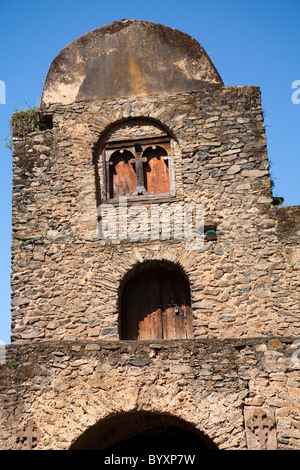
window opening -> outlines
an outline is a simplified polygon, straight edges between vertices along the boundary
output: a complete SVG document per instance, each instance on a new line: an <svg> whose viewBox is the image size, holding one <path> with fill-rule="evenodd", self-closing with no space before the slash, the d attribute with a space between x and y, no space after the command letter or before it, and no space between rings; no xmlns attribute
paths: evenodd
<svg viewBox="0 0 300 470"><path fill-rule="evenodd" d="M168 136L162 136L156 137L153 136L149 137L145 137L132 141L127 140L106 142L105 150L104 181L106 189L105 193L106 199L116 199L120 196L136 196L166 194L174 194L174 174L171 156L170 140Z"/></svg>

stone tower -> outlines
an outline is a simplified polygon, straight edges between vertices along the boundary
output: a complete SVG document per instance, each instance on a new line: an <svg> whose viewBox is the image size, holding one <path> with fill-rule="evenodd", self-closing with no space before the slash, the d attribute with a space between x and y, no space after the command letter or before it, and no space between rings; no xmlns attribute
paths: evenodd
<svg viewBox="0 0 300 470"><path fill-rule="evenodd" d="M272 193L259 88L226 86L203 48L190 36L164 26L141 21L121 20L89 32L65 47L50 65L39 109L13 114L13 156L12 331L12 342L6 351L6 361L1 367L0 443L2 449L90 449L133 452L140 447L147 453L170 448L180 453L212 449L300 449L298 373L299 301L299 207L275 207Z"/></svg>

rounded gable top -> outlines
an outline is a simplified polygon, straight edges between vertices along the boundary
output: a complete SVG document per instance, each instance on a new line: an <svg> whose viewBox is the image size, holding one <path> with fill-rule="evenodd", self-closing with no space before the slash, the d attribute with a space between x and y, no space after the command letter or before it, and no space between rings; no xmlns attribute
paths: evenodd
<svg viewBox="0 0 300 470"><path fill-rule="evenodd" d="M93 101L107 99L112 100L135 96L144 96L152 94L171 94L180 92L197 91L204 87L224 85L222 80L207 54L198 42L190 36L177 30L162 25L149 22L134 20L120 20L89 32L78 38L64 48L53 61L48 72L42 96L42 104L46 105L55 104L69 104L79 101Z"/></svg>

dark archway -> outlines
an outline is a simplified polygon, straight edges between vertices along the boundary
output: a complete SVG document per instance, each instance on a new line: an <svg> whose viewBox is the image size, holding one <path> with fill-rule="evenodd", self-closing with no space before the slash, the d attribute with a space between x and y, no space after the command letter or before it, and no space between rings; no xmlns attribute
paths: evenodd
<svg viewBox="0 0 300 470"><path fill-rule="evenodd" d="M127 455L140 453L175 452L178 454L186 452L196 452L210 450L218 450L217 446L202 432L189 423L177 417L167 414L141 411L116 414L102 420L90 428L84 433L71 445L70 450L102 450L106 452L121 452L126 451Z"/></svg>
<svg viewBox="0 0 300 470"><path fill-rule="evenodd" d="M157 261L150 263L145 262L139 265L131 274L124 284L120 298L120 339L125 340L148 340L171 339L193 339L192 315L190 289L189 282L177 265L169 262L161 262Z"/></svg>

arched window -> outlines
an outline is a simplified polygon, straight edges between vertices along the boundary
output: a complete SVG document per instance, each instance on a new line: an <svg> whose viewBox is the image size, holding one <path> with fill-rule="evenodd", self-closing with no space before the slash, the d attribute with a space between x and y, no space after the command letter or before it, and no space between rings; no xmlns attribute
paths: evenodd
<svg viewBox="0 0 300 470"><path fill-rule="evenodd" d="M105 199L116 199L122 196L126 196L130 197L134 196L175 195L175 186L173 164L171 153L170 139L167 135L163 136L159 136L141 137L140 139L132 140L115 140L106 142L104 153L105 158L104 173Z"/></svg>
<svg viewBox="0 0 300 470"><path fill-rule="evenodd" d="M123 288L120 304L121 308L120 317L120 333L121 339L125 340L136 339L140 340L155 339L186 339L193 338L191 301L189 283L181 271L173 266L167 266L158 264L148 269L143 269L137 273L127 281Z"/></svg>

